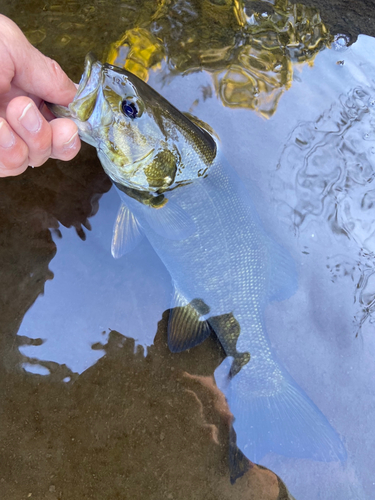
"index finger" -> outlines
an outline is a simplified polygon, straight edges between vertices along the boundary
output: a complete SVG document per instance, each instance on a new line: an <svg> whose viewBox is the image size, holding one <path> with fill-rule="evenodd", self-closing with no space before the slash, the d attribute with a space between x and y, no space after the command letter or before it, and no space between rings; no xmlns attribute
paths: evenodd
<svg viewBox="0 0 375 500"><path fill-rule="evenodd" d="M0 65L1 69L0 80L0 93L9 91L11 83L21 88L27 93L37 96L47 101L63 105L69 104L73 99L76 92L76 88L74 84L60 67L57 62L45 56L34 47L30 43L15 23L6 17L0 14L1 29L0 36Z"/></svg>

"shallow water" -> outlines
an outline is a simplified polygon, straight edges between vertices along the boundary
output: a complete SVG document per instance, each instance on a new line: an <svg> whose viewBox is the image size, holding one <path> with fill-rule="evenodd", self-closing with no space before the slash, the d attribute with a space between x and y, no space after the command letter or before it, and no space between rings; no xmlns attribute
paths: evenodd
<svg viewBox="0 0 375 500"><path fill-rule="evenodd" d="M4 465L0 480L3 498L182 498L266 498L288 498L279 476L296 499L373 499L375 489L373 368L374 342L373 188L375 152L374 119L375 39L362 35L348 48L341 38L332 44L337 17L356 19L339 30L354 37L360 33L361 16L341 11L339 5L321 20L315 9L278 4L247 3L242 11L228 3L164 3L156 12L152 5L113 2L113 8L100 1L89 3L34 4L32 13L20 11L15 4L2 11L16 20L40 50L57 59L75 80L79 78L85 53L92 48L103 58L127 65L182 111L190 111L209 124L220 137L223 151L251 194L266 229L292 254L298 268L299 290L287 300L270 304L266 312L266 324L273 349L295 380L322 411L344 443L349 457L345 463L289 458L269 452L259 463L268 469L253 467L232 486L229 481L228 450L228 409L213 383L213 373L225 355L213 338L186 353L170 354L166 345L166 321L172 293L171 278L149 243L145 239L134 253L116 261L111 257L110 243L119 200L90 146L83 147L81 154L67 165L52 161L46 167L29 171L17 179L1 179L1 333L2 417L0 454Z"/></svg>

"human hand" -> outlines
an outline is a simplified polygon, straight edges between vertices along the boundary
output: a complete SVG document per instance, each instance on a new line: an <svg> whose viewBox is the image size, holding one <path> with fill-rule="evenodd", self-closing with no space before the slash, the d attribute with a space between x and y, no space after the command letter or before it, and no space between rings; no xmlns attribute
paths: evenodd
<svg viewBox="0 0 375 500"><path fill-rule="evenodd" d="M45 105L44 100L66 106L73 100L77 88L56 62L46 57L30 44L16 24L6 17L0 14L0 171L0 177L15 176L25 171L28 166L39 166L46 162L49 157L56 158L66 161L72 159L78 152L80 148L77 126L69 118L55 118Z"/></svg>

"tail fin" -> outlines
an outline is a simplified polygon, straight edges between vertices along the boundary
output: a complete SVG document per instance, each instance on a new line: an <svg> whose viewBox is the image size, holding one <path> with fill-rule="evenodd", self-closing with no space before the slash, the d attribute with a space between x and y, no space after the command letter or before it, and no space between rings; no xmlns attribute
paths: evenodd
<svg viewBox="0 0 375 500"><path fill-rule="evenodd" d="M227 358L217 370L215 376L218 386L225 394L231 411L234 417L233 427L237 435L237 445L251 461L257 463L268 453L272 452L285 456L297 458L307 458L323 462L336 461L344 461L346 457L346 450L337 433L323 414L286 372L277 392L262 391L260 387L253 387L246 371L242 370L226 384L223 384L222 365L228 364Z"/></svg>

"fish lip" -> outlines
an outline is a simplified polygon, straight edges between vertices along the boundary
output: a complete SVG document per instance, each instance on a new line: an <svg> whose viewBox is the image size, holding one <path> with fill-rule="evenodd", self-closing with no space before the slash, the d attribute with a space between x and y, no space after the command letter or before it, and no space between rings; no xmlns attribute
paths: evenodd
<svg viewBox="0 0 375 500"><path fill-rule="evenodd" d="M82 75L81 79L78 85L76 85L77 89L76 94L74 98L74 100L80 98L81 95L85 89L89 81L92 74L92 68L93 66L97 60L93 53L89 52L86 56L85 58L84 67L84 71Z"/></svg>

